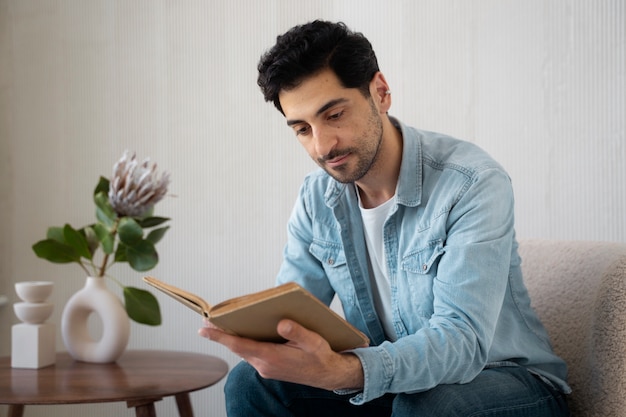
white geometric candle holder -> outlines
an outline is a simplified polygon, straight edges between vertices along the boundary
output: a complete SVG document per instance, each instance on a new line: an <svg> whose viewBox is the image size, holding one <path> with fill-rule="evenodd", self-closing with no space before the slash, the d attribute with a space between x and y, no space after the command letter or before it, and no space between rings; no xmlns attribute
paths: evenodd
<svg viewBox="0 0 626 417"><path fill-rule="evenodd" d="M46 323L53 310L53 304L45 302L53 290L53 283L42 281L27 281L15 283L16 294L24 301L13 304L15 315L23 322L12 327L12 347L11 364L13 368L22 368L37 369L54 364L56 356L56 328L54 324Z"/></svg>

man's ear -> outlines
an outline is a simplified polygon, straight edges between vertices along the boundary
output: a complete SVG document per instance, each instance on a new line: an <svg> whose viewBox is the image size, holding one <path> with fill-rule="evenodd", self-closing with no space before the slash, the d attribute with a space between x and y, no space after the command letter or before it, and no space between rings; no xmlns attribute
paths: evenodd
<svg viewBox="0 0 626 417"><path fill-rule="evenodd" d="M379 70L371 80L370 85L370 93L380 112L383 113L387 113L391 105L391 92L388 84L383 74Z"/></svg>

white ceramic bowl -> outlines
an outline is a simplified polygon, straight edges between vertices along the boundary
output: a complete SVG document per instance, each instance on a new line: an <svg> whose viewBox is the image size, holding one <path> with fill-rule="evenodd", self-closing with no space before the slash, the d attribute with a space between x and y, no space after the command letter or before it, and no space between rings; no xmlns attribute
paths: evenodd
<svg viewBox="0 0 626 417"><path fill-rule="evenodd" d="M38 303L18 302L13 305L15 314L22 322L30 324L39 324L44 322L52 315L54 305L50 303Z"/></svg>
<svg viewBox="0 0 626 417"><path fill-rule="evenodd" d="M24 281L15 283L15 289L17 294L21 300L32 303L41 303L47 300L53 289L53 282L41 281Z"/></svg>

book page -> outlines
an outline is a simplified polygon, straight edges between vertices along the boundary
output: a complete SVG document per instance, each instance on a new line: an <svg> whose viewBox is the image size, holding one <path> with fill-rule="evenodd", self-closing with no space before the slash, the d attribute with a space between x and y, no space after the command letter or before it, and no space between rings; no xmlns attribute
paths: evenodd
<svg viewBox="0 0 626 417"><path fill-rule="evenodd" d="M180 302L205 317L208 318L210 314L211 307L204 299L194 294L158 280L153 277L146 276L142 279L147 283Z"/></svg>

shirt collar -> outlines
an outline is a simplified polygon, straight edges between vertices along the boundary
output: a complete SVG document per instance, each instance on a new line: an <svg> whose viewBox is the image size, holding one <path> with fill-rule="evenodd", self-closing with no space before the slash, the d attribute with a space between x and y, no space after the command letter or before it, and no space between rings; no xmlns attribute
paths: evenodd
<svg viewBox="0 0 626 417"><path fill-rule="evenodd" d="M396 127L400 129L403 140L403 146L402 159L399 178L396 190L396 197L398 204L412 207L417 206L421 203L422 189L422 176L423 172L422 165L422 145L420 140L418 131L405 125L395 118L390 117L392 124Z"/></svg>
<svg viewBox="0 0 626 417"><path fill-rule="evenodd" d="M422 147L418 131L405 125L394 117L390 117L393 126L400 129L403 141L402 159L398 183L396 187L396 199L397 203L407 206L417 206L421 203L422 185ZM356 187L352 184L343 184L331 178L325 194L326 204L330 207L334 206L338 201L341 195L348 191L356 198Z"/></svg>

